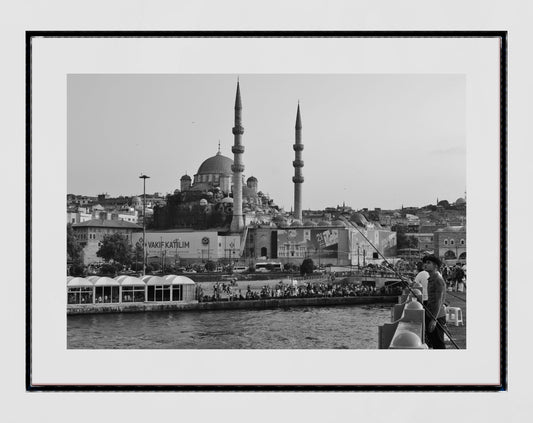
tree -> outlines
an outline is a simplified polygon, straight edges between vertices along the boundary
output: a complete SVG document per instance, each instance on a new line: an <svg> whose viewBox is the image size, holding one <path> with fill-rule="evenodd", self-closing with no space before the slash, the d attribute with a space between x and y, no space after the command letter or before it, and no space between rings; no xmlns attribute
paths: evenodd
<svg viewBox="0 0 533 423"><path fill-rule="evenodd" d="M314 263L312 259L311 258L308 258L304 259L300 267L300 273L301 275L312 274L314 269Z"/></svg>
<svg viewBox="0 0 533 423"><path fill-rule="evenodd" d="M75 236L73 231L72 224L68 223L67 226L67 259L71 261L72 263L77 265L81 264L81 255L82 247L78 243Z"/></svg>
<svg viewBox="0 0 533 423"><path fill-rule="evenodd" d="M105 235L99 249L96 254L99 257L103 258L106 262L111 261L117 262L123 264L129 264L131 261L131 249L126 236L119 233L116 233L111 235Z"/></svg>
<svg viewBox="0 0 533 423"><path fill-rule="evenodd" d="M215 262L213 261L207 261L205 265L205 267L206 271L211 272L215 271L216 267L217 267Z"/></svg>
<svg viewBox="0 0 533 423"><path fill-rule="evenodd" d="M416 238L415 237L402 232L397 232L397 248L399 249L412 248L418 248L418 242Z"/></svg>
<svg viewBox="0 0 533 423"><path fill-rule="evenodd" d="M117 270L116 266L113 264L108 263L104 263L100 268L99 273L101 275L109 275L113 277L116 274Z"/></svg>
<svg viewBox="0 0 533 423"><path fill-rule="evenodd" d="M437 205L440 206L441 206L446 209L450 207L450 205L448 201L446 200L443 200L439 201Z"/></svg>

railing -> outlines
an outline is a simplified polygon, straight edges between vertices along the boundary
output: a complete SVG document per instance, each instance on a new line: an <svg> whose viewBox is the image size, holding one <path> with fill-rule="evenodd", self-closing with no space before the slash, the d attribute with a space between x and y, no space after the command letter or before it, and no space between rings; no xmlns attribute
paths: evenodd
<svg viewBox="0 0 533 423"><path fill-rule="evenodd" d="M418 295L421 292L414 288L413 292L417 295L410 294L408 290L405 290L399 300L399 304L394 305L391 311L391 322L378 327L378 349L428 349L424 341L425 327L425 312Z"/></svg>

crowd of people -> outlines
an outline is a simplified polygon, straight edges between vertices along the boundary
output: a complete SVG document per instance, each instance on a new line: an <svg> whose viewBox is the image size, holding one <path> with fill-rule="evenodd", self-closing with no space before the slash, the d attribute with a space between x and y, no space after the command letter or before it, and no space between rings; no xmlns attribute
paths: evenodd
<svg viewBox="0 0 533 423"><path fill-rule="evenodd" d="M265 285L260 288L253 289L249 284L244 292L240 289L238 285L234 285L218 282L213 285L213 291L212 295L203 295L202 291L199 296L199 300L205 302L216 301L256 300L282 298L344 297L369 296L393 296L400 295L402 290L400 284L378 288L366 285L341 281L335 283L331 282L311 283L286 283L280 281L275 285Z"/></svg>
<svg viewBox="0 0 533 423"><path fill-rule="evenodd" d="M463 292L466 287L466 266L461 266L459 263L454 266L443 266L441 274L443 278L446 283L448 289L452 291L458 291Z"/></svg>

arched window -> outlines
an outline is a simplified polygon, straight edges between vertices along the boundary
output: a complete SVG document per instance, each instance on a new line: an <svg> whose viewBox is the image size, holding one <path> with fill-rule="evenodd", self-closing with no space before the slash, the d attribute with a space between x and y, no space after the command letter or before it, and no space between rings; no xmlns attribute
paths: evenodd
<svg viewBox="0 0 533 423"><path fill-rule="evenodd" d="M460 240L460 245L465 245L465 240L463 239Z"/></svg>
<svg viewBox="0 0 533 423"><path fill-rule="evenodd" d="M466 252L464 252L460 254L459 257L460 260L466 260Z"/></svg>
<svg viewBox="0 0 533 423"><path fill-rule="evenodd" d="M451 259L455 259L456 257L455 253L453 251L449 250L444 254L444 257L446 260Z"/></svg>
<svg viewBox="0 0 533 423"><path fill-rule="evenodd" d="M454 239L450 239L450 245L454 245L455 244L455 240Z"/></svg>
<svg viewBox="0 0 533 423"><path fill-rule="evenodd" d="M444 245L448 245L448 239L444 239Z"/></svg>

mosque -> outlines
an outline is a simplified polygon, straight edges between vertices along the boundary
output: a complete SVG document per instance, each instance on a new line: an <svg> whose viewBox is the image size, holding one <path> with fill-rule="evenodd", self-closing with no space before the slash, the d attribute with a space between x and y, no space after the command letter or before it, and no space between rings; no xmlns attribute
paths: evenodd
<svg viewBox="0 0 533 423"><path fill-rule="evenodd" d="M305 219L302 207L303 187L303 162L302 123L299 103L296 112L294 152L292 185L294 189L294 212L288 213L276 205L273 199L259 191L259 180L253 176L245 179L242 109L240 86L238 81L236 91L233 132L234 142L232 147L233 159L225 156L221 153L219 144L218 152L204 161L192 177L186 174L180 178L180 188L167 197L166 204L154 208L153 220L146 232L145 246L148 256L166 256L170 261L191 262L210 260L240 262L250 264L257 260L274 259L278 262L300 264L303 259L309 257L321 264L353 265L365 260L364 253L372 259L372 249L361 234L362 231L385 255L394 255L396 244L396 233L369 225L360 227L346 219L314 221ZM142 234L136 233L133 242L142 244Z"/></svg>

